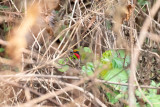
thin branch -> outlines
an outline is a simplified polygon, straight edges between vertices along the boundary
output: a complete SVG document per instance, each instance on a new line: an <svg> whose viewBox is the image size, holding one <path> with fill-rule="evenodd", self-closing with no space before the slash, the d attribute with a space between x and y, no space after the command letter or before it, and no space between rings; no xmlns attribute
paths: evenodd
<svg viewBox="0 0 160 107"><path fill-rule="evenodd" d="M52 93L54 92L48 93L38 98L32 99L34 100L28 101L28 102L21 105L19 106L22 107L26 106L27 107L32 106L37 103L47 99L50 98L52 98L61 94L65 92L64 91L68 92L66 91L72 91L70 90L76 89L82 92L88 96L90 96L93 100L94 98L96 102L102 107L106 107L106 105L102 103L99 99L94 96L89 92L85 91L84 89L79 87L76 85L71 84L67 83L66 83L59 81L54 80L54 82L56 82L62 85L66 85L68 87L63 88L63 90L59 90L59 91Z"/></svg>
<svg viewBox="0 0 160 107"><path fill-rule="evenodd" d="M63 79L69 79L80 80L80 78L76 76L69 76L55 75L45 75L31 74L27 74L21 75L23 74L19 74L15 75L1 75L0 78L19 78L17 77L22 78L34 78L32 77L37 78L50 78L48 79L52 78Z"/></svg>
<svg viewBox="0 0 160 107"><path fill-rule="evenodd" d="M124 86L128 86L128 83L121 83L113 82L102 80L100 80L96 79L95 82L98 82L107 84L111 84ZM154 89L160 89L160 87L156 87L143 85L140 85L141 88ZM133 85L134 87L138 87L138 85Z"/></svg>
<svg viewBox="0 0 160 107"><path fill-rule="evenodd" d="M24 77L21 78L23 79L19 79L19 82L33 81L35 82L38 81L44 81L53 82L56 80L51 80L50 77L45 79L41 78L34 78L26 79L25 75ZM111 85L111 84L115 85L128 86L129 86L128 83L114 82L102 80L96 79L94 81L98 83L103 83ZM160 89L160 87L156 87L144 85L139 85L140 88L141 86L141 88L154 89ZM72 78L68 77L64 78L67 79L76 79L71 77ZM138 85L133 85L135 87L137 87L139 86ZM78 79L78 78L77 76L76 80L79 80L80 80L80 78ZM55 76L52 78L57 78ZM58 78L61 76L57 76ZM63 78L62 76L61 80ZM3 74L2 77L4 76Z"/></svg>
<svg viewBox="0 0 160 107"><path fill-rule="evenodd" d="M12 81L7 81L1 78L0 77L0 81L13 86L23 89L26 89L31 92L39 96L39 97L44 96L42 94L34 90L27 87L25 87L19 84L11 82ZM47 99L50 101L59 106L59 105L56 101L52 99Z"/></svg>

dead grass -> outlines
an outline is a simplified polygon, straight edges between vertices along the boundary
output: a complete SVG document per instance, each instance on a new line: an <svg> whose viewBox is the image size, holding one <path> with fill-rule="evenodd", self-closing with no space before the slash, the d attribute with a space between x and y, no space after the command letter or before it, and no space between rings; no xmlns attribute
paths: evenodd
<svg viewBox="0 0 160 107"><path fill-rule="evenodd" d="M1 5L9 8L0 8L1 17L0 17L0 30L4 30L4 23L8 27L11 26L11 29L7 30L9 40L3 39L6 38L5 32L0 33L0 48L3 47L7 49L0 54L0 106L88 106L93 107L102 106L102 107L115 105L111 104L106 98L104 91L111 92L114 96L113 89L107 87L104 88L104 84L115 84L129 87L129 100L120 99L118 103L119 106L130 105L130 107L134 106L135 103L133 99L135 99L134 91L137 86L139 90L143 94L141 88L155 88L149 86L151 79L148 80L152 75L157 76L154 78L159 79L157 73L152 74L151 72L152 67L146 67L143 69L143 64L154 67L155 71L160 69L159 62L160 55L159 41L160 41L160 16L157 15L159 14L159 1L157 0L157 3L153 3L154 5L146 8L146 12L143 13L142 8L140 8L138 4L131 4L129 0L121 0L117 3L116 0L69 0L69 1L64 0L44 0L37 2L31 0L17 0L18 1L10 0L10 1L6 0L0 2ZM114 50L121 49L125 50L127 54L131 55L131 65L130 65L131 73L130 73L129 85L119 83L106 82L102 80L98 80L96 78L101 71L97 68L94 75L90 77L81 74L81 69L75 64L76 62L69 61L67 64L70 66L69 70L64 73L58 71L58 68L63 67L57 63L58 59L69 57L71 49L79 48L81 45L82 47L89 47L93 51L93 55L87 56L90 57L91 56L92 61L98 61L104 51L114 49ZM141 58L152 59L155 58L154 64L141 60ZM144 78L144 81L141 81L143 73L141 71L145 71L144 69L147 68L146 74L150 75ZM140 64L141 69L138 72L135 67ZM153 105L143 96L150 105ZM149 42L147 42L145 40L147 36ZM147 17L142 19L142 16L145 15ZM148 51L148 56L144 52ZM107 65L104 67L105 70L107 68ZM153 51L153 49L156 49L156 52ZM147 85L145 81L148 80ZM149 46L149 48L143 48ZM137 83L140 82L141 84ZM140 14L143 13L143 15ZM133 85L135 83L136 85Z"/></svg>

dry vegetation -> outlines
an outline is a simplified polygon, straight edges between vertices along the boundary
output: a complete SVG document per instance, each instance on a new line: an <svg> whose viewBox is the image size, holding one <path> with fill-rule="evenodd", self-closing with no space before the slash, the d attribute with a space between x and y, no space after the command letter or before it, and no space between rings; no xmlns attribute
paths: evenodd
<svg viewBox="0 0 160 107"><path fill-rule="evenodd" d="M20 106L24 107L37 106L56 106L73 107L77 106L92 107L110 106L108 107L120 106L125 107L128 105L131 107L136 105L137 102L140 105L148 104L151 106L155 106L143 92L146 89L157 89L157 97L160 93L160 87L154 87L150 85L153 80L157 84L160 80L160 29L160 0L148 0L146 4L142 4L145 0L66 0L0 0L0 106ZM126 55L130 56L131 60L129 65L122 69L131 71L127 73L129 81L125 83L108 81L98 78L99 73L105 69L109 69L109 63L99 67L102 54L107 50L124 50ZM68 57L72 56L71 50L77 49L81 52L83 47L89 47L93 52L85 54L86 57L80 62L75 59L71 59ZM93 70L94 74L90 76L82 73L82 66L88 62L92 62L96 65ZM115 97L115 93L122 93L126 96L120 97L116 103L112 103L106 93L106 92ZM124 93L116 89L110 84L114 84L122 86L128 87L127 91ZM63 58L68 58L64 65L57 62ZM66 72L60 72L60 69L67 65ZM135 90L137 90L141 93L142 98L135 94Z"/></svg>

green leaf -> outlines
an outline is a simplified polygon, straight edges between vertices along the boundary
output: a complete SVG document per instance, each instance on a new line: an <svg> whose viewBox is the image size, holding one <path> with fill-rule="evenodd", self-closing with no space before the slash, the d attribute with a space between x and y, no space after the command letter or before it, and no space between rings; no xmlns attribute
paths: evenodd
<svg viewBox="0 0 160 107"><path fill-rule="evenodd" d="M152 96L157 94L157 90L155 89L148 89L151 96ZM156 81L152 81L151 84L151 86L156 87L158 85L154 82Z"/></svg>
<svg viewBox="0 0 160 107"><path fill-rule="evenodd" d="M110 62L110 59L108 58L104 58L106 59L102 59L101 61L107 63L105 62Z"/></svg>
<svg viewBox="0 0 160 107"><path fill-rule="evenodd" d="M87 62L85 66L82 66L82 70L85 74L86 72L88 76L94 75L93 74L94 66L92 62Z"/></svg>
<svg viewBox="0 0 160 107"><path fill-rule="evenodd" d="M127 71L120 69L117 68L109 70L105 76L104 80L115 82L127 82L128 78L128 76L126 72Z"/></svg>
<svg viewBox="0 0 160 107"><path fill-rule="evenodd" d="M117 100L119 99L116 99L111 93L106 93L108 99L110 103L114 104L119 101Z"/></svg>
<svg viewBox="0 0 160 107"><path fill-rule="evenodd" d="M60 59L59 58L58 63L64 65L65 63L64 59Z"/></svg>
<svg viewBox="0 0 160 107"><path fill-rule="evenodd" d="M107 51L106 51L102 54L101 61L103 64L108 64L109 61L110 63L113 56L112 54L114 53L110 50L109 50Z"/></svg>
<svg viewBox="0 0 160 107"><path fill-rule="evenodd" d="M149 91L149 93L152 97L152 95L156 95L157 94L157 90L155 89L148 89Z"/></svg>
<svg viewBox="0 0 160 107"><path fill-rule="evenodd" d="M85 74L86 72L88 76L94 75L93 74L93 73L92 69L88 69L86 66L82 66L82 70Z"/></svg>
<svg viewBox="0 0 160 107"><path fill-rule="evenodd" d="M105 51L102 56L102 57L107 58L111 58L113 55L113 51L111 50L107 50L109 51Z"/></svg>
<svg viewBox="0 0 160 107"><path fill-rule="evenodd" d="M120 52L120 57L123 58L125 58L125 51L123 50L118 50L119 54Z"/></svg>
<svg viewBox="0 0 160 107"><path fill-rule="evenodd" d="M68 65L64 65L64 66L61 67L63 68L57 69L61 72L66 72L69 68L69 66Z"/></svg>
<svg viewBox="0 0 160 107"><path fill-rule="evenodd" d="M104 79L108 71L108 69L104 69L100 72L99 76L100 74L100 78Z"/></svg>
<svg viewBox="0 0 160 107"><path fill-rule="evenodd" d="M86 66L82 66L82 71L85 72L86 70Z"/></svg>
<svg viewBox="0 0 160 107"><path fill-rule="evenodd" d="M93 69L94 67L93 63L91 62L87 62L87 67L89 67Z"/></svg>
<svg viewBox="0 0 160 107"><path fill-rule="evenodd" d="M125 59L125 65L126 67L129 63L130 65L130 56L127 55Z"/></svg>
<svg viewBox="0 0 160 107"><path fill-rule="evenodd" d="M123 68L123 61L124 63L123 59L121 59L117 57L118 58L113 58L112 60L113 68Z"/></svg>
<svg viewBox="0 0 160 107"><path fill-rule="evenodd" d="M0 52L4 52L6 50L4 48L0 48Z"/></svg>
<svg viewBox="0 0 160 107"><path fill-rule="evenodd" d="M70 59L66 58L66 62L70 61L68 60Z"/></svg>
<svg viewBox="0 0 160 107"><path fill-rule="evenodd" d="M124 55L126 54L124 50L118 50L114 55L113 60L112 58L113 67L116 68L123 68L123 63L125 67L126 66L130 63L130 59L129 55ZM124 63L124 61L125 61L125 62Z"/></svg>
<svg viewBox="0 0 160 107"><path fill-rule="evenodd" d="M115 99L119 99L125 96L124 94L119 93L115 98Z"/></svg>
<svg viewBox="0 0 160 107"><path fill-rule="evenodd" d="M136 89L135 93L137 96L141 98L141 93L137 90Z"/></svg>
<svg viewBox="0 0 160 107"><path fill-rule="evenodd" d="M90 53L92 53L91 49L88 47L84 47L84 51Z"/></svg>
<svg viewBox="0 0 160 107"><path fill-rule="evenodd" d="M141 107L139 103L136 103L136 107Z"/></svg>
<svg viewBox="0 0 160 107"><path fill-rule="evenodd" d="M156 86L156 85L155 81L153 81L151 82L151 86L157 87Z"/></svg>
<svg viewBox="0 0 160 107"><path fill-rule="evenodd" d="M160 99L156 98L158 97L158 95L153 98L148 98L148 99L153 105L153 107L159 107L160 103L159 105L160 101Z"/></svg>
<svg viewBox="0 0 160 107"><path fill-rule="evenodd" d="M125 70L116 68L114 69L112 69L107 72L103 79L111 82L115 82L126 83L128 80L128 76ZM125 91L127 88L128 87L117 85L119 86L115 85L111 85L114 87L116 88L114 89L121 90Z"/></svg>

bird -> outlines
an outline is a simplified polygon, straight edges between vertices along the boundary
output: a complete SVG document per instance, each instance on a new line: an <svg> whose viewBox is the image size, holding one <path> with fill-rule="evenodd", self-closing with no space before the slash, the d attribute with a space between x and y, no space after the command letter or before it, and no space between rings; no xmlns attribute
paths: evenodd
<svg viewBox="0 0 160 107"><path fill-rule="evenodd" d="M94 56L92 50L88 51L89 49L88 47L86 52L86 47L79 47L78 49L74 49L71 51L73 54L74 55L73 58L77 60L76 61L80 63L80 65L83 65L81 66L86 65L87 62L93 62Z"/></svg>
<svg viewBox="0 0 160 107"><path fill-rule="evenodd" d="M80 58L80 54L78 50L76 48L75 50L74 48L73 53L76 57L76 58L80 60L81 56Z"/></svg>
<svg viewBox="0 0 160 107"><path fill-rule="evenodd" d="M78 49L75 49L70 51L73 55L72 58L74 58L73 62L74 60L74 65L78 66L76 65L78 65L79 68L80 66L81 58L80 53Z"/></svg>

